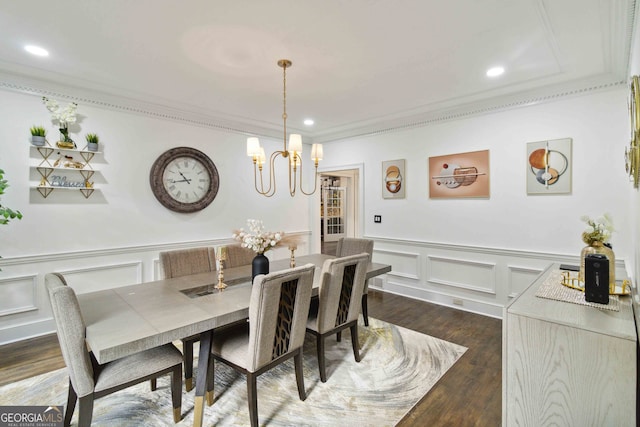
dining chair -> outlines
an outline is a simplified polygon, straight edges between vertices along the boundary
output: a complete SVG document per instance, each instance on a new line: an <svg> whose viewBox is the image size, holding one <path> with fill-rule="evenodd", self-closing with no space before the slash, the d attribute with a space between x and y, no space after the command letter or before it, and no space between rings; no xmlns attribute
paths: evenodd
<svg viewBox="0 0 640 427"><path fill-rule="evenodd" d="M207 272L216 271L216 266L215 249L212 247L202 247L198 248L193 248L160 252L160 264L162 273L164 278L172 278ZM183 347L185 383L185 388L188 392L193 389L193 351L194 343L199 341L199 334L181 339Z"/></svg>
<svg viewBox="0 0 640 427"><path fill-rule="evenodd" d="M79 402L78 426L89 426L92 420L94 400L144 381L156 378L171 373L171 389L174 423L180 422L182 397L181 389L182 367L182 355L177 348L169 344L147 350L100 365L92 354L88 351L85 339L86 328L74 289L68 286L60 273L49 273L44 276L56 325L57 333L63 358L67 367L69 378L68 397L63 426L69 426L77 402Z"/></svg>
<svg viewBox="0 0 640 427"><path fill-rule="evenodd" d="M369 254L371 259L373 253L374 241L369 239L353 238L340 238L337 245L336 254L337 257L341 257L358 254L365 252ZM362 297L362 313L365 326L369 326L368 311L368 280L366 280Z"/></svg>
<svg viewBox="0 0 640 427"><path fill-rule="evenodd" d="M245 248L240 245L227 245L226 248L226 261L224 264L224 268L230 268L242 266L247 265L251 265L254 257L257 255L252 249Z"/></svg>
<svg viewBox="0 0 640 427"><path fill-rule="evenodd" d="M358 337L358 318L362 293L364 288L366 271L370 256L366 253L326 260L322 268L318 298L311 308L307 323L307 331L316 336L317 355L321 381L326 383L325 338L336 333L339 342L342 330L349 328L351 333L352 348L356 362L360 361Z"/></svg>
<svg viewBox="0 0 640 427"><path fill-rule="evenodd" d="M254 277L249 308L249 317L247 321L214 331L212 343L212 355L207 382L207 396L213 396L214 359L222 362L246 376L250 421L252 426L258 426L257 388L256 381L258 376L293 356L299 398L304 401L306 397L303 374L303 354L302 350L313 285L314 265L308 264L303 266Z"/></svg>

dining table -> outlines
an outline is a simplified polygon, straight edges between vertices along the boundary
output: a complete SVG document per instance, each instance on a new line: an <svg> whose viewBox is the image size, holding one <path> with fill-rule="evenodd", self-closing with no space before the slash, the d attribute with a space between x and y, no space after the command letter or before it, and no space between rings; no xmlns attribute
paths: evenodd
<svg viewBox="0 0 640 427"><path fill-rule="evenodd" d="M98 362L103 364L142 351L195 335L200 335L199 356L196 380L193 425L199 427L203 424L205 398L212 404L212 396L206 396L206 381L214 329L248 318L251 289L251 265L226 269L222 268L223 282L228 286L222 290L217 287L220 272L216 271L122 286L115 284L112 288L78 295L79 304L86 326L86 342ZM312 254L295 257L295 265L300 266L311 263L316 266L312 295L317 295L320 282L320 270L324 262L334 256L323 254ZM369 279L390 272L391 265L369 262L365 278ZM280 271L291 267L291 259L270 260L270 272Z"/></svg>

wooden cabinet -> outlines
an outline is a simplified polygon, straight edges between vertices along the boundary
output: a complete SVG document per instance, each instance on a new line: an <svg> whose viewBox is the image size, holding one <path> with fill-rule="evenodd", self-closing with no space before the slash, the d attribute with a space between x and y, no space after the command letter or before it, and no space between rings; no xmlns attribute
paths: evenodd
<svg viewBox="0 0 640 427"><path fill-rule="evenodd" d="M619 312L537 297L536 292L548 275L560 267L556 263L548 268L521 294L504 309L503 324L503 426L636 426L637 336L630 296L620 297Z"/></svg>

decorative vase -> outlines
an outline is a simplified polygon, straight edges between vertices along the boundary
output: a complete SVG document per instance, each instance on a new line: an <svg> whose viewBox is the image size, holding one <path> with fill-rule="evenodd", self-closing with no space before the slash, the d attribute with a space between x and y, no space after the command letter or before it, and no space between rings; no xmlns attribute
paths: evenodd
<svg viewBox="0 0 640 427"><path fill-rule="evenodd" d="M269 260L263 253L259 253L253 258L252 263L252 281L257 275L262 274L269 274Z"/></svg>
<svg viewBox="0 0 640 427"><path fill-rule="evenodd" d="M596 241L589 245L583 248L581 252L580 265L580 271L579 280L584 282L585 276L585 257L590 254L600 254L604 255L608 258L609 262L609 284L610 288L615 287L615 255L612 249L604 245L601 241Z"/></svg>

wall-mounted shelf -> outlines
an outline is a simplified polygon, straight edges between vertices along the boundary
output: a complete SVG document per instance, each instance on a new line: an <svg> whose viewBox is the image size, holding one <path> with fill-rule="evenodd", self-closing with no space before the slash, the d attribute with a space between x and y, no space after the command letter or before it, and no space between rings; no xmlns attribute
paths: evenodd
<svg viewBox="0 0 640 427"><path fill-rule="evenodd" d="M31 166L31 168L36 170L41 178L38 186L31 186L40 193L42 197L46 198L56 189L80 191L86 199L94 193L93 183L89 181L96 172L91 165L91 161L98 152L83 150L53 147L49 145L44 146L33 146L40 157L40 163L36 166ZM74 181L67 181L67 172L72 177L82 178L82 180ZM56 158L51 157L55 153L59 153Z"/></svg>

